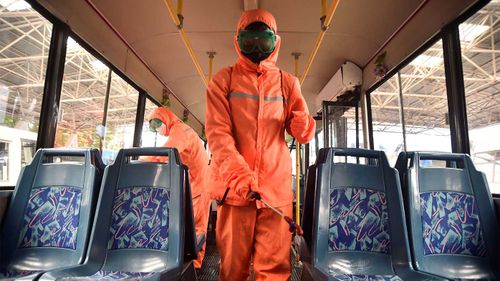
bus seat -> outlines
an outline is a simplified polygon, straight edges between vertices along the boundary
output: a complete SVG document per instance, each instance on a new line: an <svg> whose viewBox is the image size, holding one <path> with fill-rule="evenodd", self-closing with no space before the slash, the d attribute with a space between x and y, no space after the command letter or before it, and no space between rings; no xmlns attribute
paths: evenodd
<svg viewBox="0 0 500 281"><path fill-rule="evenodd" d="M486 178L482 172L477 171L469 156L463 154L416 152L401 152L398 158L396 166L403 177L402 187L407 195L405 202L408 214L409 233L414 264L417 270L430 273L452 279L486 279L495 280L500 277L498 272L499 246L499 235L493 202Z"/></svg>
<svg viewBox="0 0 500 281"><path fill-rule="evenodd" d="M304 279L321 280L441 280L434 276L414 271L411 266L399 181L397 171L389 166L386 156L380 151L349 148L328 148L320 150L316 163L316 172L314 205L313 215L313 227L310 263L304 262ZM348 157L355 157L360 160L366 160L366 164L340 162L336 162L338 158L346 159Z"/></svg>
<svg viewBox="0 0 500 281"><path fill-rule="evenodd" d="M312 243L313 224L314 208L315 185L317 168L316 164L312 164L314 165L309 166L305 185L302 214L301 221L301 225L303 232L302 237L296 236L296 242L299 246L300 255L306 262L310 262L310 249L309 247Z"/></svg>
<svg viewBox="0 0 500 281"><path fill-rule="evenodd" d="M4 220L4 216L6 212L8 206L13 193L13 190L0 190L0 230L1 228Z"/></svg>
<svg viewBox="0 0 500 281"><path fill-rule="evenodd" d="M187 168L181 164L177 150L172 148L130 148L120 150L114 163L106 167L105 171L88 255L84 264L76 267L48 272L41 276L40 280L166 280L178 280L182 274L185 255L192 255L191 259L196 257L193 215ZM133 161L137 156L168 156L168 162L160 163Z"/></svg>
<svg viewBox="0 0 500 281"><path fill-rule="evenodd" d="M93 199L98 192L102 173L94 162L100 157L95 149L40 149L35 155L31 163L22 170L8 209L5 218L0 234L0 278L17 278L21 276L27 280L32 280L45 271L67 266L83 263L88 243L95 203Z"/></svg>
<svg viewBox="0 0 500 281"><path fill-rule="evenodd" d="M198 253L201 249L203 245L204 244L206 239L206 235L203 233L199 234L196 234L196 251L194 252Z"/></svg>

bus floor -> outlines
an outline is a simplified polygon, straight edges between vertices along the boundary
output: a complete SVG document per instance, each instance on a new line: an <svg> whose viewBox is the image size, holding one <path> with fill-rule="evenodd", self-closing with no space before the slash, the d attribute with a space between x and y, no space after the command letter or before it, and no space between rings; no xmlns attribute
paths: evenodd
<svg viewBox="0 0 500 281"><path fill-rule="evenodd" d="M197 277L199 281L215 281L219 280L220 257L215 244L215 223L211 223L216 221L216 212L211 212L210 220L208 229L206 251L202 266L197 272ZM299 281L301 277L302 271L302 265L295 263L295 257L292 252L290 256L292 268L291 277L290 281ZM251 275L249 280L256 280L252 269L250 269Z"/></svg>
<svg viewBox="0 0 500 281"><path fill-rule="evenodd" d="M219 275L220 257L218 253L215 245L207 245L205 257L203 261L202 267L197 271L197 277L199 281L215 281L219 280ZM291 262L292 268L291 277L290 281L299 281L301 276L302 270L302 266L295 264L294 258L291 253ZM250 270L251 273L250 280L256 280L252 270Z"/></svg>

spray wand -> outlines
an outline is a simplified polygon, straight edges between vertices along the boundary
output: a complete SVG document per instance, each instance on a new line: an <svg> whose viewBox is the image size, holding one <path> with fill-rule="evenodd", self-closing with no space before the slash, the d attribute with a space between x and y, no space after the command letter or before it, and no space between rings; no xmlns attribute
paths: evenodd
<svg viewBox="0 0 500 281"><path fill-rule="evenodd" d="M261 198L260 194L255 192L251 192L250 197L250 198L255 199L261 201L261 202L280 216L288 223L290 232L296 232L297 235L302 236L303 234L302 227L301 229L300 225L297 225L293 219L289 217L284 215L281 211L272 206L267 202L263 199Z"/></svg>

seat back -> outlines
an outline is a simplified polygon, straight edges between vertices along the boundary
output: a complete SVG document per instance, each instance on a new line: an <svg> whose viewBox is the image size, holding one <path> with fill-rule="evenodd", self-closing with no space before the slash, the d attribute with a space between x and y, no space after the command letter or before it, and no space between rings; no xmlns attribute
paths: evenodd
<svg viewBox="0 0 500 281"><path fill-rule="evenodd" d="M187 209L185 197L189 192L188 180L186 168L181 164L179 155L176 149L166 148L130 148L120 150L114 163L106 167L104 175L92 237L90 252L88 261L103 265L103 271L156 272L173 269L181 269L183 261L185 235L186 214L192 215ZM167 156L168 163L134 161L131 159L140 156Z"/></svg>
<svg viewBox="0 0 500 281"><path fill-rule="evenodd" d="M316 163L317 171L314 205L315 210L312 246L312 262L315 267L331 275L349 274L354 275L393 275L400 267L406 269L410 268L408 245L405 222L403 218L402 200L397 171L389 166L386 155L381 151L347 148L342 149L332 148L320 149ZM365 158L367 164L333 162L338 156Z"/></svg>
<svg viewBox="0 0 500 281"><path fill-rule="evenodd" d="M301 219L301 225L303 232L303 237L306 243L306 246L309 247L312 245L313 222L314 212L314 202L316 189L316 182L317 174L316 176L317 168L316 164L312 164L314 165L309 166L306 179L304 195L303 211ZM312 249L308 248L307 250L309 251Z"/></svg>
<svg viewBox="0 0 500 281"><path fill-rule="evenodd" d="M90 149L39 149L35 155L31 163L23 168L7 212L6 217L0 236L0 269L4 269L23 271L44 271L60 267L79 264L83 262L89 239L92 218L102 173L96 166L99 156L98 151Z"/></svg>
<svg viewBox="0 0 500 281"><path fill-rule="evenodd" d="M397 167L404 179L403 186L407 195L406 203L409 215L410 233L412 253L416 269L448 278L498 279L496 265L499 257L498 250L499 235L496 222L492 197L484 174L476 170L469 156L462 154L415 152L406 152L399 155L397 163Z"/></svg>

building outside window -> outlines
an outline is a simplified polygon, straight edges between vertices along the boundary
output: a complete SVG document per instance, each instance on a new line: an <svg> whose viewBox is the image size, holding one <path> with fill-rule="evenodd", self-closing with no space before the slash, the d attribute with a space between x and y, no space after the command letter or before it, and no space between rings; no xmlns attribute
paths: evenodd
<svg viewBox="0 0 500 281"><path fill-rule="evenodd" d="M27 143L34 147L36 144L47 62L51 38L52 24L31 8L27 2L16 0L2 0L0 4L0 175L0 186L15 186L22 166L29 164L33 155L25 149Z"/></svg>
<svg viewBox="0 0 500 281"><path fill-rule="evenodd" d="M57 129L54 147L82 147L101 148L102 144L102 136L100 135L104 112L104 103L106 95L107 83L109 73L109 68L93 56L70 37L67 42L67 46L64 72Z"/></svg>
<svg viewBox="0 0 500 281"><path fill-rule="evenodd" d="M467 114L471 155L476 168L485 173L492 193L500 194L500 77L499 73L500 69L500 2L492 1L487 5L459 26L465 91L467 108Z"/></svg>

